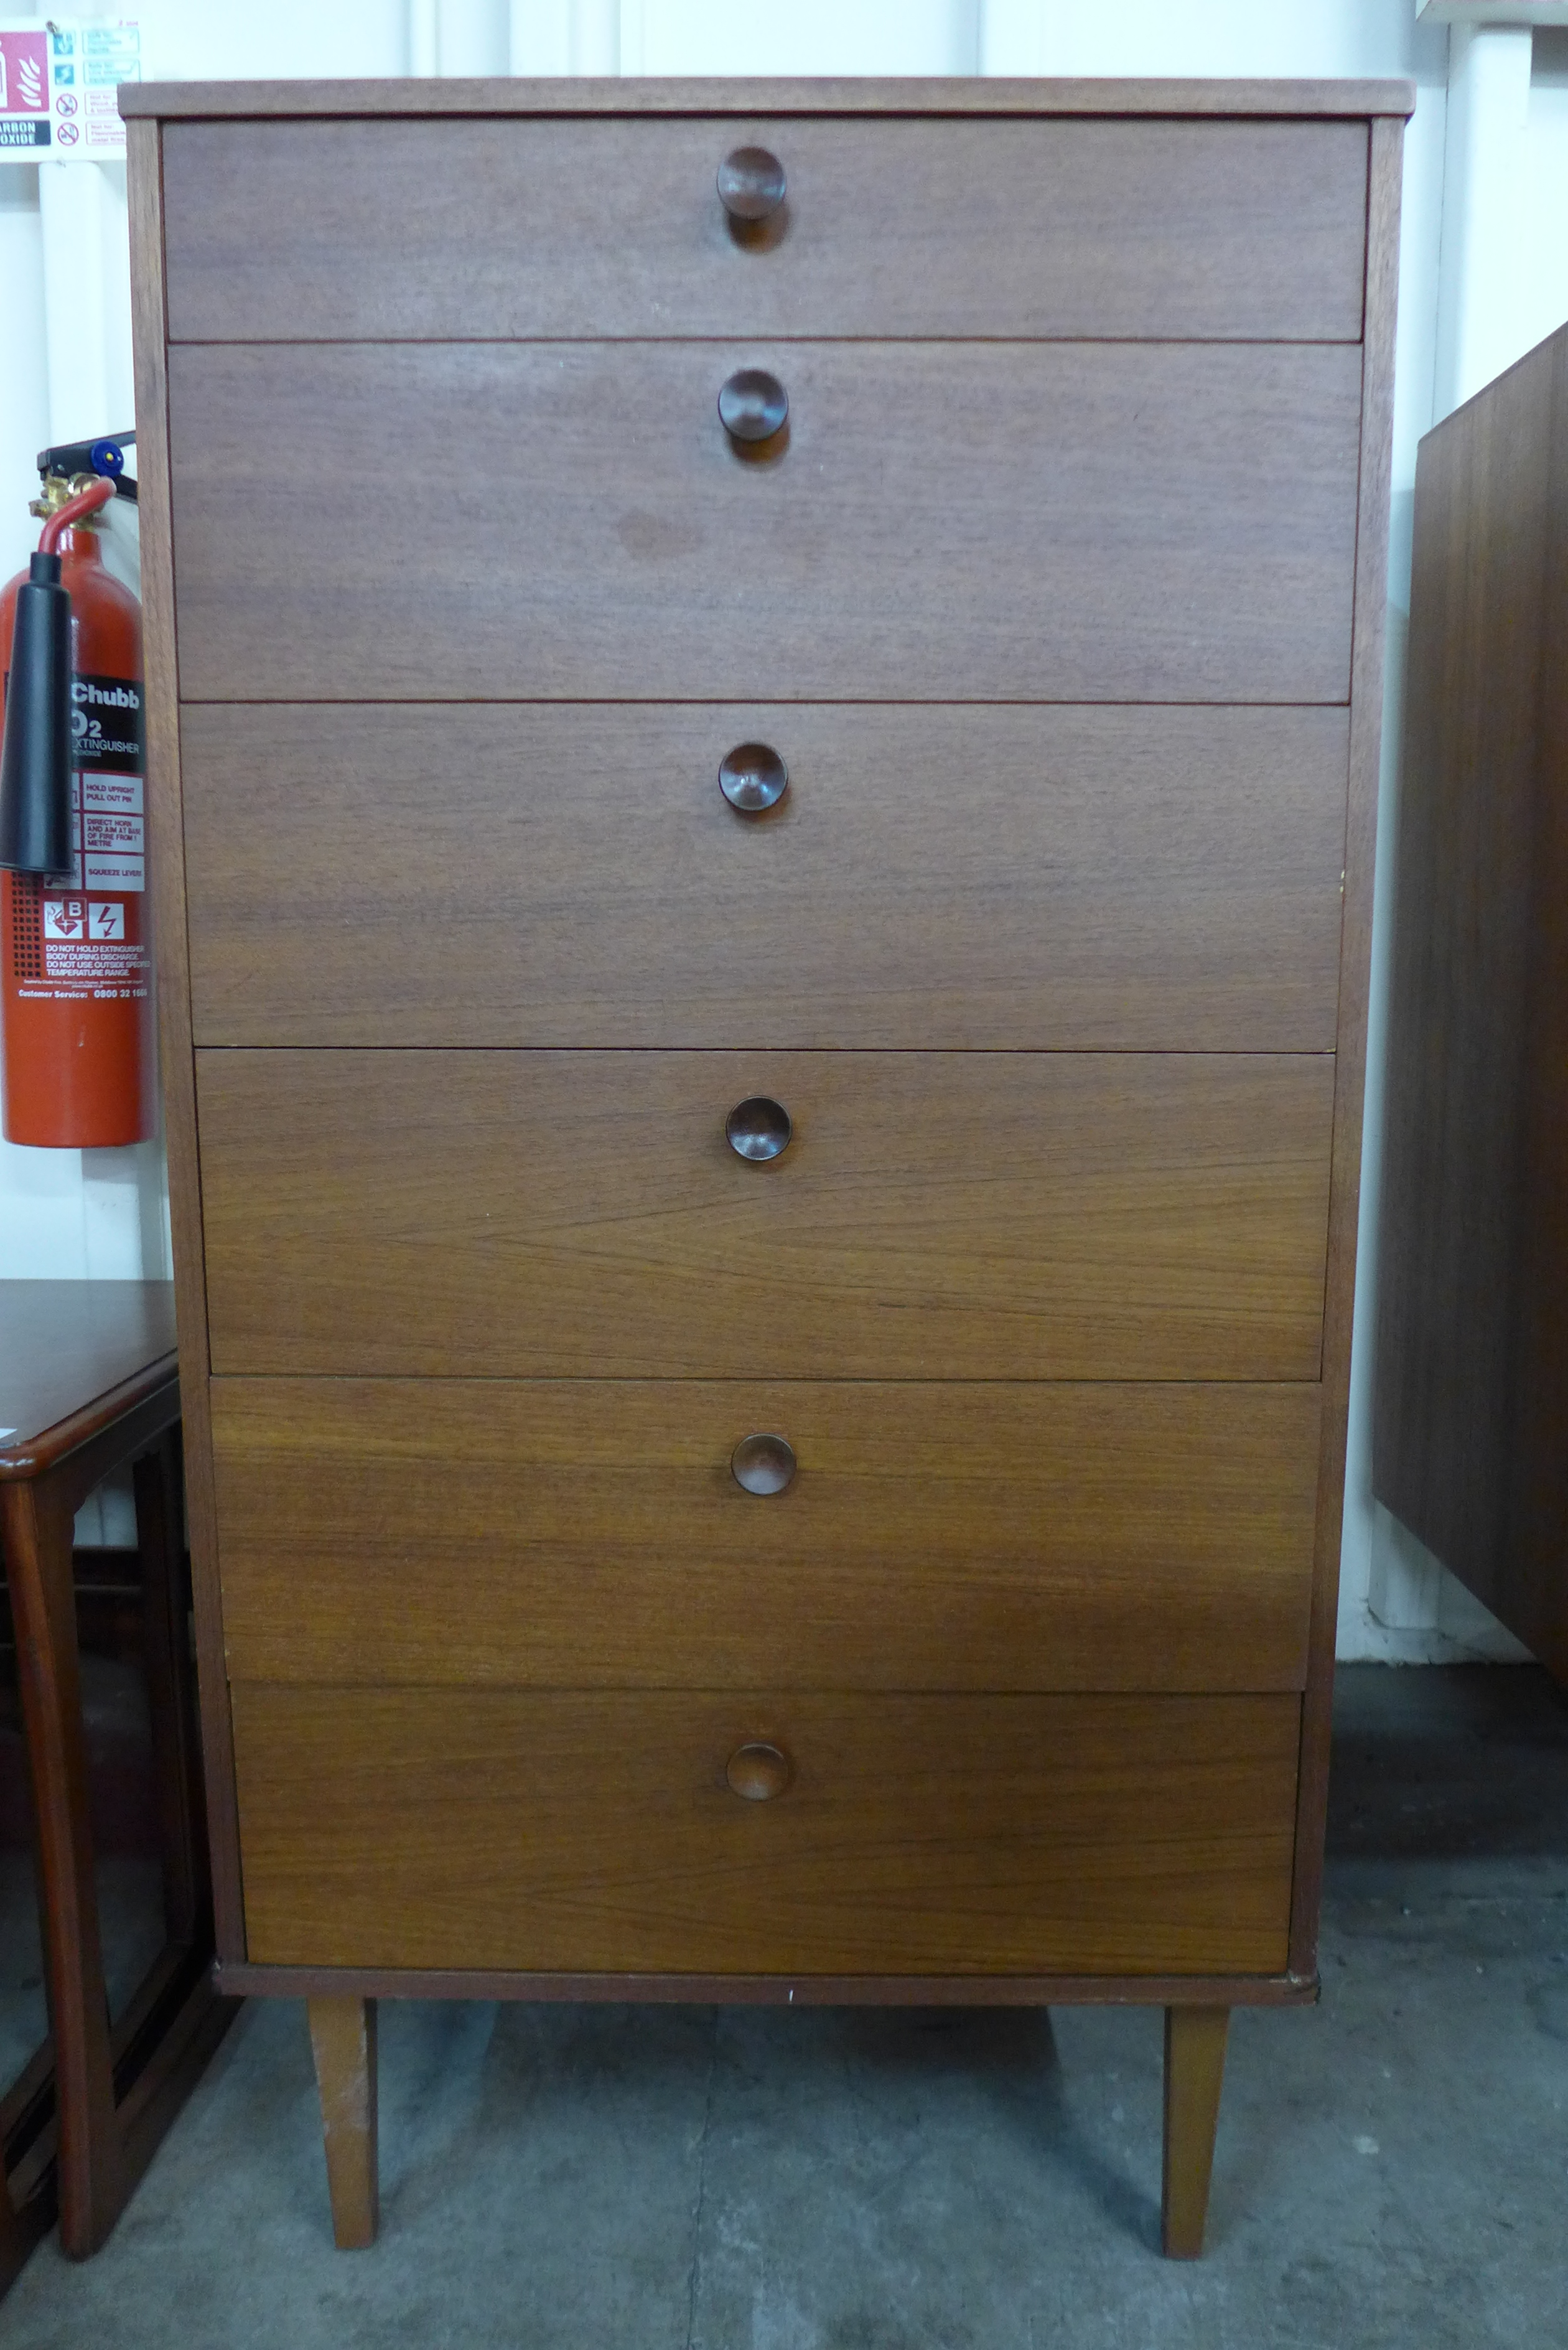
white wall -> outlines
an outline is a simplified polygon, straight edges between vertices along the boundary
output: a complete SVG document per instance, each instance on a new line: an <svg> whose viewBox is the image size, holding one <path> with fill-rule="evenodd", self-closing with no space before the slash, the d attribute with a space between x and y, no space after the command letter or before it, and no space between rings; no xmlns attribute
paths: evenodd
<svg viewBox="0 0 1568 2350"><path fill-rule="evenodd" d="M1416 442L1449 408L1568 317L1568 34L1453 36L1453 104L1449 33L1414 23L1415 0L1126 0L1091 9L1081 0L781 0L765 11L722 0L141 0L145 69L150 78L483 72L828 73L1296 76L1414 75L1419 96L1407 146L1394 455L1389 701L1374 970L1367 1132L1340 1633L1341 1654L1417 1659L1514 1652L1511 1642L1371 1500L1368 1455L1370 1344L1376 1315L1376 1248L1393 837ZM31 453L45 442L130 419L123 172L112 167L0 167L0 297L11 330L0 385L0 565L17 567L30 542ZM167 1267L158 1151L55 1153L0 1147L0 1273L130 1277Z"/></svg>

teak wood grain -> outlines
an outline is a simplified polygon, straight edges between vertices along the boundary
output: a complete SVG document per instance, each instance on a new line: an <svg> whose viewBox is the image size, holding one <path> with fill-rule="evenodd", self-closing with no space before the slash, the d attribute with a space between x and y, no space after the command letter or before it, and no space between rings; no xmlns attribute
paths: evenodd
<svg viewBox="0 0 1568 2350"><path fill-rule="evenodd" d="M885 1054L208 1051L197 1054L212 1361L217 1373L1317 1379L1319 1372L1333 1056ZM747 1164L724 1140L731 1107L760 1095L779 1101L795 1123L789 1148L771 1164Z"/></svg>
<svg viewBox="0 0 1568 2350"><path fill-rule="evenodd" d="M190 85L127 92L147 381L151 753L191 865L161 912L182 1314L213 1353L192 1435L202 1666L226 1802L230 1639L244 1787L246 1941L231 1909L223 1979L276 1994L1051 1999L1100 1994L1208 2009L1311 1991L1320 1877L1358 1174L1403 85L1096 82L676 82ZM792 795L756 827L730 817L702 726L781 739ZM718 215L716 153L761 137L786 161L787 215L742 244ZM714 411L722 376L748 363L782 377L790 430L760 461L734 453ZM723 1467L741 1403L799 1444L787 1492L742 1497ZM796 1130L777 1166L743 1167L721 1139L725 1108L757 1090L785 1099ZM784 1793L742 1804L724 1772L743 1740L788 1749ZM163 461L161 152L170 184L173 514ZM1531 1394L1542 1427L1568 1414L1561 1342ZM1176 2142L1213 2106L1176 2064ZM1171 2250L1197 2245L1193 2193L1167 2210ZM352 473L371 429L387 478Z"/></svg>
<svg viewBox="0 0 1568 2350"><path fill-rule="evenodd" d="M1228 2008L1170 2008L1166 2012L1164 2053L1164 2171L1161 2215L1162 2249L1168 2258L1199 2258L1202 2250L1230 2017Z"/></svg>
<svg viewBox="0 0 1568 2350"><path fill-rule="evenodd" d="M214 1381L213 1404L229 1670L237 1680L358 1684L1029 1690L1292 1690L1302 1687L1310 1592L1319 1404L1316 1388L583 1381L537 1383L299 1379ZM784 1434L799 1465L782 1494L751 1495L730 1472L735 1442L754 1430Z"/></svg>
<svg viewBox="0 0 1568 2350"><path fill-rule="evenodd" d="M378 2113L378 2021L376 2002L340 1996L314 1996L308 2002L308 2021L322 2115L324 2141L336 2243L339 2250L365 2249L374 2241L379 2225Z"/></svg>
<svg viewBox="0 0 1568 2350"><path fill-rule="evenodd" d="M223 1659L208 1407L207 1321L190 1004L178 691L178 653L171 525L160 129L151 121L127 125L128 204L134 296L134 358L144 642L148 828L153 846L151 875L160 1036L160 1078L164 1112L185 1456L185 1497L192 1562L208 1832L211 1842L215 1939L220 1959L243 1952L243 1925L230 1719Z"/></svg>
<svg viewBox="0 0 1568 2350"><path fill-rule="evenodd" d="M164 136L164 182L171 341L486 339L667 336L1047 337L1358 340L1361 329L1367 131L1365 123L1056 120L752 119L265 121L175 124ZM722 157L749 144L777 153L788 175L785 208L762 229L735 234L714 186Z"/></svg>
<svg viewBox="0 0 1568 2350"><path fill-rule="evenodd" d="M121 84L117 96L122 117L173 120L389 116L779 116L1043 118L1064 115L1126 117L1405 118L1415 109L1415 84L1407 78L985 78L965 77L571 78L233 80Z"/></svg>
<svg viewBox="0 0 1568 2350"><path fill-rule="evenodd" d="M175 346L169 356L182 691L186 700L803 700L1342 702L1348 697L1362 359L1356 345L693 341L641 343ZM789 393L788 446L763 461L737 454L716 411L719 388L741 367L772 368ZM324 495L372 421L379 444L397 450L396 481Z"/></svg>
<svg viewBox="0 0 1568 2350"><path fill-rule="evenodd" d="M1336 1023L1347 726L1343 710L742 704L468 707L188 704L182 720L193 1014L198 1042L226 1045L969 1046L1207 1050L1332 1050ZM777 750L791 775L784 799L763 818L737 815L717 787L719 763L733 746L760 739Z"/></svg>
<svg viewBox="0 0 1568 2350"><path fill-rule="evenodd" d="M1293 1696L1183 1698L915 1696L861 1698L734 1692L595 1693L311 1689L236 1683L234 1691L250 1959L362 1968L441 1966L457 1947L473 1967L836 1972L1279 1971L1285 1954L1300 1707ZM726 1761L739 1744L762 1738L778 1744L793 1763L792 1784L773 1801L741 1801L726 1784Z"/></svg>
<svg viewBox="0 0 1568 2350"><path fill-rule="evenodd" d="M1568 880L1568 703L1561 674L1568 602L1568 331L1560 330L1428 436L1417 454L1408 715L1404 747L1373 1476L1377 1496L1562 1679L1568 1679L1568 930L1562 907Z"/></svg>

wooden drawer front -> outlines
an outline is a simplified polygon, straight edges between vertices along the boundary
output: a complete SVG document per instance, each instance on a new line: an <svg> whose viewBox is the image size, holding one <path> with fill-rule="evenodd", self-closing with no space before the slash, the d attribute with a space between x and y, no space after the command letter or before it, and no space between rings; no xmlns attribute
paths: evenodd
<svg viewBox="0 0 1568 2350"><path fill-rule="evenodd" d="M1121 337L1357 339L1361 330L1367 137L1355 122L763 120L733 119L670 121L508 120L174 123L163 134L169 330L174 341L718 335ZM788 177L788 213L744 240L732 233L714 184L720 161L734 148L761 143L780 158Z"/></svg>
<svg viewBox="0 0 1568 2350"><path fill-rule="evenodd" d="M1158 1690L1295 1690L1304 1679L1319 1431L1317 1388L576 1381L218 1380L212 1388L226 1653L238 1680L562 1686ZM784 1435L798 1465L784 1492L763 1498L742 1490L729 1465L736 1442L757 1430Z"/></svg>
<svg viewBox="0 0 1568 2350"><path fill-rule="evenodd" d="M169 353L182 693L194 701L496 699L1342 702L1347 698L1361 377L1360 348L1341 345L687 343L193 347ZM765 463L738 455L716 412L720 386L744 366L773 368L790 395L789 448ZM368 430L398 457L383 490L326 492Z"/></svg>
<svg viewBox="0 0 1568 2350"><path fill-rule="evenodd" d="M196 1055L212 1363L216 1373L1316 1379L1319 1370L1334 1062L1328 1055L206 1051ZM784 1106L794 1139L772 1164L747 1164L724 1140L728 1111L757 1095Z"/></svg>
<svg viewBox="0 0 1568 2350"><path fill-rule="evenodd" d="M1343 710L740 705L187 707L182 741L194 1025L198 1042L229 1045L919 1045L1210 1050L1326 1050L1334 1043L1347 750ZM759 738L777 749L791 776L785 798L765 818L737 816L717 786L724 754Z"/></svg>
<svg viewBox="0 0 1568 2350"><path fill-rule="evenodd" d="M1279 1972L1285 1965L1300 1707L1292 1696L1147 1699L934 1696L890 1698L310 1689L237 1684L233 1693L248 1958L280 1964L703 1972ZM771 1801L742 1801L726 1784L726 1761L746 1741L775 1741L794 1763L794 1783Z"/></svg>

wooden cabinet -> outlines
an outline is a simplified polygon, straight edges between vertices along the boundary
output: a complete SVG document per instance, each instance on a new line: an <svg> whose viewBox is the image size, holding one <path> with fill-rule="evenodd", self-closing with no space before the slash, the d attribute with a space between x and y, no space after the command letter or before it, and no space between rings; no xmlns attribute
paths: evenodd
<svg viewBox="0 0 1568 2350"><path fill-rule="evenodd" d="M1568 1684L1568 1161L1563 1087L1568 1076L1568 328L1560 329L1424 438L1418 454L1387 1082L1373 1473L1376 1493L1480 1599Z"/></svg>
<svg viewBox="0 0 1568 2350"><path fill-rule="evenodd" d="M151 701L169 1110L223 1981L310 1996L330 2137L340 2241L373 2224L373 1998L392 1993L942 2001L1147 2000L1168 2008L1167 2248L1199 2249L1225 2010L1312 1997L1345 1412L1379 677L1401 86L626 82L195 87L130 90ZM719 167L737 149L776 158L787 188L758 218L726 213Z"/></svg>

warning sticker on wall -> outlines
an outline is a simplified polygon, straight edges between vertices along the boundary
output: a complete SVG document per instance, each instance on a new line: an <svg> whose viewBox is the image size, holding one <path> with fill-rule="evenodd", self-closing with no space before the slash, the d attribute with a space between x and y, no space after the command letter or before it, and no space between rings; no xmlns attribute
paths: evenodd
<svg viewBox="0 0 1568 2350"><path fill-rule="evenodd" d="M136 20L79 21L55 19L0 19L0 162L103 161L124 158L125 132L115 96L119 83L140 79L140 30Z"/></svg>

